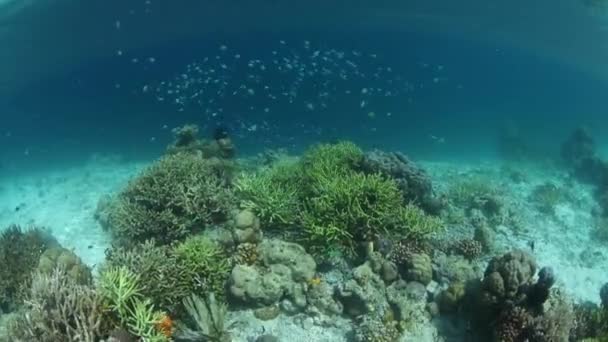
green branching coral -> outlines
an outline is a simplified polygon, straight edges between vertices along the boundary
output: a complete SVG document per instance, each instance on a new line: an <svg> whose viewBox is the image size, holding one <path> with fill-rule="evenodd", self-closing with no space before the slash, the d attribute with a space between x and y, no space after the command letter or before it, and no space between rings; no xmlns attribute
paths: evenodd
<svg viewBox="0 0 608 342"><path fill-rule="evenodd" d="M359 166L363 158L363 151L349 141L335 144L323 144L315 146L307 151L299 162L290 165L266 169L255 175L246 177L237 182L237 192L247 207L256 213L263 220L264 226L277 222L291 227L307 247L314 250L336 250L350 254L354 252L357 241L374 238L378 235L396 235L419 238L439 229L442 224L440 220L429 217L414 205L403 205L403 195L394 179L377 174L368 174L361 172Z"/></svg>
<svg viewBox="0 0 608 342"><path fill-rule="evenodd" d="M180 283L194 293L201 293L214 292L223 297L225 285L227 279L230 271L230 266L227 256L221 247L204 236L194 236L189 238L175 247L172 252L176 259L175 282Z"/></svg>
<svg viewBox="0 0 608 342"><path fill-rule="evenodd" d="M137 275L131 272L125 267L108 269L101 273L99 281L99 290L103 297L107 302L107 306L112 312L116 313L118 317L123 323L127 321L133 301L142 297L140 288L138 283L139 279Z"/></svg>
<svg viewBox="0 0 608 342"><path fill-rule="evenodd" d="M107 218L109 228L120 244L155 239L157 243L165 244L182 239L187 236L211 223L224 220L227 214L234 204L233 194L228 184L221 164L217 164L194 154L179 153L161 158L131 182L111 207Z"/></svg>
<svg viewBox="0 0 608 342"><path fill-rule="evenodd" d="M236 195L241 199L241 206L254 212L260 219L263 225L268 227L279 225L290 225L296 223L299 202L298 201L300 186L299 181L296 175L299 170L296 164L280 163L280 162L267 169L254 173L242 174L235 182Z"/></svg>
<svg viewBox="0 0 608 342"><path fill-rule="evenodd" d="M160 311L156 311L154 306L149 299L144 299L134 298L129 308L129 314L126 321L126 325L129 331L136 336L142 337L144 341L153 342L161 342L168 341L167 336L162 333L158 328L159 324L166 315Z"/></svg>
<svg viewBox="0 0 608 342"><path fill-rule="evenodd" d="M138 275L131 272L125 267L111 268L106 269L101 273L99 281L99 291L108 309L117 319L123 327L136 336L142 338L146 341L156 342L167 341L167 337L158 328L159 324L165 315L160 311L156 310L153 303L149 299L142 296Z"/></svg>
<svg viewBox="0 0 608 342"><path fill-rule="evenodd" d="M58 245L55 239L42 229L36 227L24 230L18 226L13 225L0 233L0 311L7 312L15 310L22 302L30 286L33 272L38 265L40 257L46 249Z"/></svg>
<svg viewBox="0 0 608 342"><path fill-rule="evenodd" d="M112 249L107 253L106 262L103 266L103 269L108 269L125 267L132 273L138 277L139 281L140 292L144 297L149 298L160 308L172 313L181 302L182 298L186 297L190 292L190 287L183 284L183 281L177 281L177 262L170 247L155 245L153 241L146 241L146 242L129 249L122 247L116 247Z"/></svg>
<svg viewBox="0 0 608 342"><path fill-rule="evenodd" d="M356 237L372 236L376 233L383 233L394 228L400 219L401 195L394 184L376 175L368 175L353 173L347 176L318 179L311 187L316 195L305 200L305 209L302 213L302 222L308 238L313 245L333 244L337 243L350 245ZM354 246L346 246L350 249Z"/></svg>
<svg viewBox="0 0 608 342"><path fill-rule="evenodd" d="M320 177L334 177L338 175L354 172L362 161L364 156L363 151L352 142L340 142L335 144L322 144L314 146L305 153L302 159L302 168L306 178L307 175L314 179Z"/></svg>
<svg viewBox="0 0 608 342"><path fill-rule="evenodd" d="M394 235L398 234L404 237L420 238L438 230L441 226L441 220L426 215L422 210L413 205L403 205L401 194L393 181L377 175L368 175L356 173L340 177L324 178L313 185L313 193L318 194L305 200L304 209L302 213L302 221L309 244L321 247L328 242L342 246L344 251L350 253L354 250L356 241L364 239L371 239L378 235Z"/></svg>

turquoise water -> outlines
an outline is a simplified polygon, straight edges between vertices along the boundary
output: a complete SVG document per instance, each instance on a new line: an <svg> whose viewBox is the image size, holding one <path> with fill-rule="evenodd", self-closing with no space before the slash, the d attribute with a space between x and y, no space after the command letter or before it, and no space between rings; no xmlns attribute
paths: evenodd
<svg viewBox="0 0 608 342"><path fill-rule="evenodd" d="M284 341L577 341L584 337L608 337L608 252L606 245L608 182L608 5L603 1L410 1L262 1L74 0L0 1L0 257L0 342L6 341L10 319L52 308L31 304L45 296L43 289L76 289L103 294L104 305L87 303L85 307L105 310L103 329L91 329L91 342L110 336L159 341L199 341L204 328L187 338L178 322L193 323L186 309L188 297L170 292L184 286L211 310L211 291L227 302L232 341ZM28 278L32 270L38 277L51 258L43 254L57 241L91 271L81 288L65 279ZM119 310L103 285L106 264L131 267L145 287ZM56 240L31 249L37 260L18 260L21 240L12 225L46 227ZM147 333L134 328L132 311L141 298L161 315L142 323ZM65 342L70 332L34 336L21 330L26 341ZM414 227L436 225L434 234L417 236ZM198 126L197 138L181 131L174 129L190 124ZM501 282L516 287L508 295L492 287ZM21 280L18 290L7 286L8 278ZM121 253L141 253L138 258L121 260ZM23 261L10 278L5 271ZM137 263L155 263L151 268L132 266ZM211 244L220 252L204 254ZM34 318L47 324L51 315Z"/></svg>
<svg viewBox="0 0 608 342"><path fill-rule="evenodd" d="M44 8L27 7L14 15L15 26L31 24L32 41L44 40L50 46L55 38L56 49L40 44L38 50L24 46L17 32L10 32L11 19L6 17L7 74L19 73L18 82L6 81L2 101L3 124L2 149L12 161L44 159L50 150L55 158L68 161L88 152L119 152L153 157L171 137L162 126L172 127L191 121L205 126L228 125L245 143L242 152L252 152L263 145L299 148L314 141L348 137L368 146L406 147L410 154L427 158L464 158L493 155L498 131L512 124L529 143L555 151L555 136L564 137L571 128L586 123L600 140L606 133L603 127L606 81L591 63L580 62L583 57L603 52L585 50L586 46L602 46L602 20L581 5L567 17L572 24L544 34L544 28L565 15L566 7L554 5L545 13L556 12L551 21L540 13L541 4L529 9L528 17L503 18L494 28L486 17L506 8L479 8L473 1L457 9L452 6L409 4L423 15L442 17L445 26L419 25L416 21L403 19L399 26L393 25L397 19L385 18L385 27L378 24L375 5L369 5L369 19L358 22L348 10L335 18L338 27L325 26L324 7L309 8L301 17L310 19L310 26L291 27L279 19L274 29L243 21L241 33L236 22L229 31L232 8L207 8L227 21L202 24L198 29L171 17L188 11L185 4L163 19L156 18L166 5L140 2L107 8L93 2L84 8L76 8L67 1L53 13L63 13L64 19L54 32L46 30L51 23L44 19ZM331 74L310 76L297 87L297 101L290 103L265 97L261 90L254 96L209 94L218 97L214 105L190 103L181 107L157 101L151 90L160 84L182 76L188 64L211 60L206 70L217 69L216 77L229 78L232 88L248 75L247 61L259 60L268 67L266 71L256 70L262 82L288 88L299 72L277 71L273 59L304 57L310 72L313 52L333 52ZM306 110L306 104L318 102L321 93L328 98L328 107ZM335 75L340 70L369 74L341 80ZM473 25L474 8L479 12L479 32L462 32ZM394 71L373 79L373 68L390 68ZM358 67L350 68L338 54L350 54ZM82 33L65 32L69 23L83 25ZM385 9L395 6L395 15L412 13L388 3L378 7ZM288 12L277 5L276 18L288 19ZM327 78L327 90L314 89L314 83ZM375 94L360 94L365 87L383 89ZM554 51L557 47L571 44L567 54ZM430 136L440 137L447 142L438 146ZM598 24L592 36L589 22ZM194 6L191 12L204 11L204 7ZM532 31L526 37L520 36L523 29ZM28 63L9 64L21 58ZM368 58L352 56L353 50ZM220 109L225 110L220 116L211 116ZM361 101L370 103L361 109ZM73 13L82 10L81 18Z"/></svg>

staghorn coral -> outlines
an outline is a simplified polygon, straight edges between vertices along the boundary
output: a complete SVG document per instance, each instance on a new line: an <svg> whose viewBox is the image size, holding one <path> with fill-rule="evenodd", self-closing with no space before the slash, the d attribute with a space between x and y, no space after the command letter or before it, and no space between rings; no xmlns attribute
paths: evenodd
<svg viewBox="0 0 608 342"><path fill-rule="evenodd" d="M173 128L171 131L174 137L174 141L167 147L167 154L187 153L191 153L199 151L202 147L203 142L198 137L199 133L199 129L198 125L192 124L187 124L182 126Z"/></svg>
<svg viewBox="0 0 608 342"><path fill-rule="evenodd" d="M297 220L299 205L299 196L300 186L294 176L294 172L297 172L296 164L277 162L272 167L253 173L247 173L243 174L235 180L235 190L243 208L248 209L255 213L266 227L272 227L278 225L287 225L294 224Z"/></svg>
<svg viewBox="0 0 608 342"><path fill-rule="evenodd" d="M366 174L360 167L364 157L363 152L351 142L341 142L336 144L319 144L307 150L299 162L291 163L276 163L271 167L252 175L246 175L236 181L236 189L244 207L251 210L261 219L263 226L268 227L284 226L290 229L282 232L295 236L318 257L325 257L335 252L353 256L357 250L361 241L374 241L379 235L422 238L440 229L444 225L441 220L427 215L418 207L413 204L404 204L403 195L394 179L378 174Z"/></svg>
<svg viewBox="0 0 608 342"><path fill-rule="evenodd" d="M180 153L162 158L144 171L121 192L111 206L107 219L109 229L120 244L155 239L157 243L167 244L200 230L210 223L224 220L234 204L233 192L228 185L224 166L191 154Z"/></svg>
<svg viewBox="0 0 608 342"><path fill-rule="evenodd" d="M105 264L102 267L102 271L108 269L125 267L139 278L139 284L140 290L143 296L150 299L161 308L170 312L174 311L179 304L180 306L182 299L189 295L190 288L184 284L182 274L178 273L177 262L169 247L163 246L156 246L153 241L148 241L129 249L122 247L114 247L107 252Z"/></svg>
<svg viewBox="0 0 608 342"><path fill-rule="evenodd" d="M40 228L34 227L23 229L16 225L12 225L0 233L0 312L9 312L15 310L23 301L32 281L32 274L38 265L41 256L47 249L58 245L57 241L47 232Z"/></svg>
<svg viewBox="0 0 608 342"><path fill-rule="evenodd" d="M64 341L95 342L100 340L105 334L108 327L104 325L103 320L104 310L102 297L90 286L77 283L74 278L68 275L65 270L59 267L54 269L50 274L36 273L33 279L27 301L24 309L11 324L9 330L9 337L11 341L28 341L51 342Z"/></svg>
<svg viewBox="0 0 608 342"><path fill-rule="evenodd" d="M213 292L223 298L225 295L225 288L226 282L230 273L230 265L225 251L217 244L204 236L198 235L190 237L173 248L172 253L175 257L175 272L180 277L174 281L177 283L182 283L191 293L200 293Z"/></svg>

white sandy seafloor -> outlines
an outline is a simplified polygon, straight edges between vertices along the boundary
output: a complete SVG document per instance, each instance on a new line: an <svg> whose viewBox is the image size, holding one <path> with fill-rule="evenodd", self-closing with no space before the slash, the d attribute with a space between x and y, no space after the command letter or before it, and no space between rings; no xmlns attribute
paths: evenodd
<svg viewBox="0 0 608 342"><path fill-rule="evenodd" d="M595 204L591 188L575 182L569 182L566 173L550 167L510 166L523 174L526 181L517 184L509 179L500 163L466 165L443 162L421 163L430 174L439 193L445 190L451 182L473 177L485 177L504 189L502 196L507 205L521 217L520 231L515 233L511 227L503 226L497 228L497 241L502 250L517 248L530 250L529 242L534 240L535 246L533 253L540 267L552 266L558 278L557 285L563 288L577 301L599 302L599 289L608 279L608 249L606 243L594 240L591 234L593 223L591 211ZM72 249L90 266L95 266L103 261L109 238L94 219L94 214L99 197L118 191L146 164L122 161L118 158L98 157L81 166L45 173L41 172L3 180L0 189L0 227L8 227L11 223L24 226L35 225L47 227L64 247ZM255 318L250 310L231 313L230 320L234 325L234 341L253 341L256 335L271 334L283 341L347 341L346 333L351 327L346 319L338 318L331 324L321 323L305 316L291 316L281 315L272 321L261 321ZM569 199L558 206L553 217L542 214L530 203L529 196L535 186L549 181L568 190ZM424 341L435 341L435 328L429 325L415 340Z"/></svg>
<svg viewBox="0 0 608 342"><path fill-rule="evenodd" d="M600 303L599 291L602 285L608 282L608 241L598 241L592 233L595 228L592 211L598 207L593 197L593 188L571 179L567 172L551 164L543 165L520 165L514 164L506 165L500 162L489 162L472 165L453 165L442 163L422 163L423 167L429 172L436 188L443 186L448 187L451 182L474 178L487 180L501 190L501 196L507 207L515 213L519 219L518 230L505 224L496 228L496 241L498 249L505 251L516 248L526 250L534 256L539 267L551 266L557 277L556 285L562 288L577 302L589 301L595 303ZM567 199L556 205L554 216L540 213L530 198L534 187L550 182L566 192ZM510 171L516 171L523 176L523 181L515 182L508 177ZM535 249L529 247L532 241Z"/></svg>

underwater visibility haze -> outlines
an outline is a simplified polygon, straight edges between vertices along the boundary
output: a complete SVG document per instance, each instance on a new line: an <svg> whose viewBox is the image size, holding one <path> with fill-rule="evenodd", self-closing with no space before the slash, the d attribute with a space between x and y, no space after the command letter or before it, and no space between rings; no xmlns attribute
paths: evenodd
<svg viewBox="0 0 608 342"><path fill-rule="evenodd" d="M0 0L0 230L0 341L297 341L502 341L608 341L608 2L603 0L425 1L123 0Z"/></svg>

